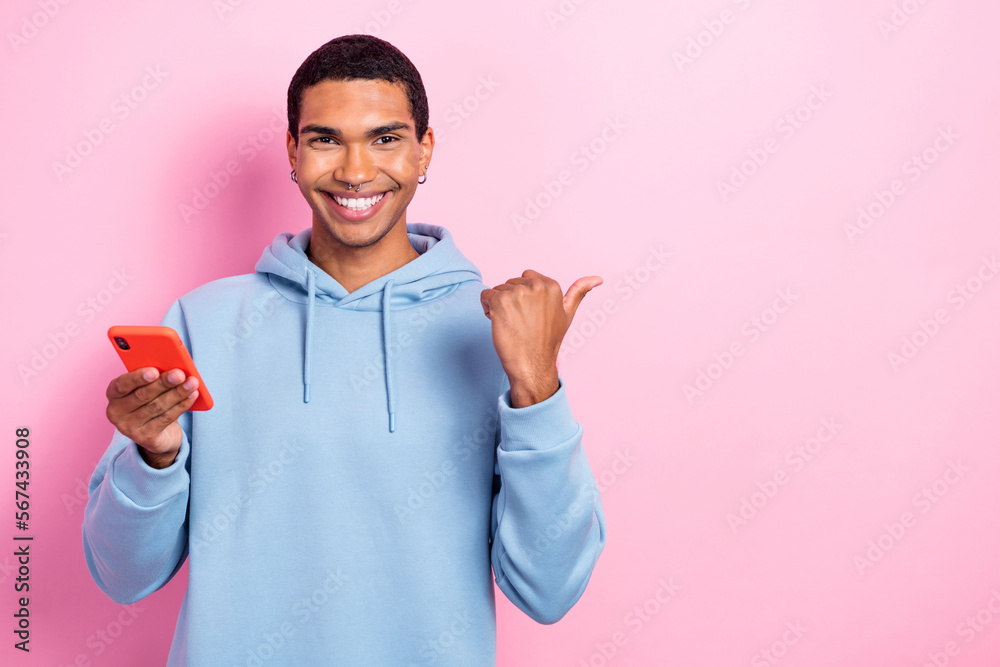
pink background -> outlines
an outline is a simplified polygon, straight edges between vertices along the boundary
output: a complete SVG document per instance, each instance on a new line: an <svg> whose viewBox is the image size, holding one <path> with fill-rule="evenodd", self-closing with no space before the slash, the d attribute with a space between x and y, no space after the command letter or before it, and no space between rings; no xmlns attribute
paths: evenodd
<svg viewBox="0 0 1000 667"><path fill-rule="evenodd" d="M341 33L371 32L401 47L423 74L438 142L428 180L409 209L409 221L444 225L493 286L532 267L567 286L581 275L600 274L606 282L584 299L559 363L604 498L609 540L582 601L556 626L538 626L498 594L499 665L518 665L959 665L1000 665L1000 431L998 228L1000 6L987 2L729 0L660 2L573 0L489 4L403 0L343 3L186 0L172 3L11 1L3 5L3 196L0 224L4 327L0 545L13 545L14 428L32 429L32 653L12 650L13 546L0 546L0 664L151 665L165 661L187 572L125 614L91 582L79 537L87 482L111 435L103 391L121 367L104 334L114 324L157 324L172 300L208 280L249 271L275 234L309 226L309 211L289 178L283 139L285 90L295 69L313 49ZM59 175L53 165L81 144L79 166ZM856 229L859 206L876 216Z"/></svg>

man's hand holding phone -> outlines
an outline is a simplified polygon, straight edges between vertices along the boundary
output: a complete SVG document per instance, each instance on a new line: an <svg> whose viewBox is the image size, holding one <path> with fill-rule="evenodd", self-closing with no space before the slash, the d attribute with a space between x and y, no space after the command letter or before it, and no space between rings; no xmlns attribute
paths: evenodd
<svg viewBox="0 0 1000 667"><path fill-rule="evenodd" d="M157 468L165 468L173 463L182 443L182 430L176 419L187 410L209 410L214 403L189 353L175 331L169 327L115 326L109 329L108 337L128 371L110 382L106 394L108 399L107 418L121 433L139 445L141 455L148 465Z"/></svg>
<svg viewBox="0 0 1000 667"><path fill-rule="evenodd" d="M181 369L173 369L163 374L151 366L126 373L116 378L109 384L106 394L108 399L107 418L120 432L140 446L140 453L148 465L155 468L165 468L173 463L182 444L182 430L177 421L178 417L193 405L199 394L199 378L187 375Z"/></svg>

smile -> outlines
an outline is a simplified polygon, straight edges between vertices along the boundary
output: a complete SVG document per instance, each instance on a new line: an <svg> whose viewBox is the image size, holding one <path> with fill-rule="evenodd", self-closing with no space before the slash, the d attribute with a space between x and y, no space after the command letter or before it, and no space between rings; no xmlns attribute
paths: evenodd
<svg viewBox="0 0 1000 667"><path fill-rule="evenodd" d="M382 208L393 201L394 191L390 190L379 193L366 193L367 196L358 196L337 194L327 191L322 192L334 205L332 213L342 220L350 222L365 222L378 215Z"/></svg>
<svg viewBox="0 0 1000 667"><path fill-rule="evenodd" d="M348 198L331 195L335 202L341 206L353 211L363 211L369 209L377 203L384 197L385 193L381 193L377 195L370 197Z"/></svg>

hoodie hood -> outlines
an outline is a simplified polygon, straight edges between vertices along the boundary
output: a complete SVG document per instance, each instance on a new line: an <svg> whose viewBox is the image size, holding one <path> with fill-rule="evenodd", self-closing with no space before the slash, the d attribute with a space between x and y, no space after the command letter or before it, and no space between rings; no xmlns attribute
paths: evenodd
<svg viewBox="0 0 1000 667"><path fill-rule="evenodd" d="M462 283L472 281L481 282L481 273L457 248L450 233L444 227L422 223L406 224L409 241L420 256L397 269L372 281L350 293L336 280L308 258L305 252L311 238L311 227L293 235L287 232L278 234L262 254L255 267L256 272L267 274L274 289L289 300L303 305L303 402L309 403L311 390L310 375L313 315L314 307L335 307L347 310L382 311L382 341L389 426L390 433L395 431L395 409L396 401L391 364L387 349L392 333L391 312L445 297Z"/></svg>

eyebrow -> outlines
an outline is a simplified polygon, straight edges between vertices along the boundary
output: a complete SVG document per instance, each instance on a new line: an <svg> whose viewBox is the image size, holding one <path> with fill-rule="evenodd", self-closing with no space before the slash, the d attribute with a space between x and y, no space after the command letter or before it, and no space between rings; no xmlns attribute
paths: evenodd
<svg viewBox="0 0 1000 667"><path fill-rule="evenodd" d="M368 129L365 133L366 138L373 138L389 132L400 130L409 130L409 124L398 121ZM310 124L303 127L300 131L300 135L311 134L315 134L328 135L341 138L343 134L340 129L332 127L315 124Z"/></svg>

